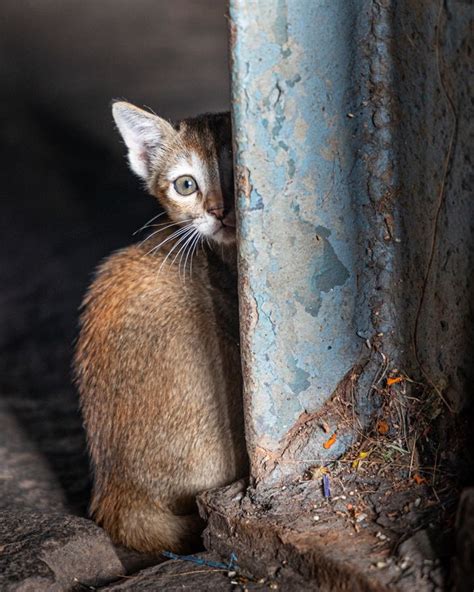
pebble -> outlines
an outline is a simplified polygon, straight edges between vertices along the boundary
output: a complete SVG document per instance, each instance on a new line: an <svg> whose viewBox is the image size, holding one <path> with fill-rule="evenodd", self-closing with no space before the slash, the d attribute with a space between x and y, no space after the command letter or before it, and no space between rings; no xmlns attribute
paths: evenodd
<svg viewBox="0 0 474 592"><path fill-rule="evenodd" d="M410 564L410 559L407 557L401 561L399 565L400 567L403 571L407 569L407 568Z"/></svg>

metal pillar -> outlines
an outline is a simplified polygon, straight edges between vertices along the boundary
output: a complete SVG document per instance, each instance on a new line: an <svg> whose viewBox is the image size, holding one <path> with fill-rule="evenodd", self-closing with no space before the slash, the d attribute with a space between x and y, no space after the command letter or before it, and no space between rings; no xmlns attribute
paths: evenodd
<svg viewBox="0 0 474 592"><path fill-rule="evenodd" d="M456 157L453 152L454 119L451 90L461 99L467 91L463 72L467 65L468 21L473 9L465 2L399 2L367 0L230 0L233 110L240 247L240 305L247 437L254 479L272 481L301 471L312 463L338 457L352 441L356 422L361 428L371 419L373 389L391 367L423 372L446 399L444 377L452 375L451 387L458 395L462 387L453 348L468 336L465 329L459 337L460 320L446 330L440 324L445 315L455 315L454 293L461 291L461 307L468 307L467 269L466 246L472 243L472 201L467 200L460 176L447 188L448 163L466 152L467 140ZM455 209L458 229L442 226L439 216L448 216ZM339 435L331 448L322 446L328 436L322 426ZM448 264L440 253L446 241L451 245ZM458 65L450 75L443 66L447 61ZM439 366L439 348L444 346L443 365ZM441 314L436 291L442 298L444 310ZM443 346L442 330L450 345ZM416 64L409 56L416 50Z"/></svg>

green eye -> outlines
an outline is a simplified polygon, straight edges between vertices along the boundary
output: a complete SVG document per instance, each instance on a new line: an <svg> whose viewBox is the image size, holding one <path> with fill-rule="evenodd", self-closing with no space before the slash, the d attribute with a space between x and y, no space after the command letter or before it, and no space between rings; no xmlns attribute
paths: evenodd
<svg viewBox="0 0 474 592"><path fill-rule="evenodd" d="M188 196L197 191L198 187L196 182L194 178L190 176L185 175L180 177L174 181L174 187L178 194L184 196Z"/></svg>

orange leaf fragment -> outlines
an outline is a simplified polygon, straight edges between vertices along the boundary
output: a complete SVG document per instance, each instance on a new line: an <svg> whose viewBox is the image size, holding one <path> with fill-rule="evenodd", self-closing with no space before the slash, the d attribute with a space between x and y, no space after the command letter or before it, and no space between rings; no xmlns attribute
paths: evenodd
<svg viewBox="0 0 474 592"><path fill-rule="evenodd" d="M389 430L389 426L386 420L379 420L377 424L377 429L378 433L383 435L387 434Z"/></svg>
<svg viewBox="0 0 474 592"><path fill-rule="evenodd" d="M324 448L327 449L331 448L336 441L337 440L337 436L336 431L323 445Z"/></svg>
<svg viewBox="0 0 474 592"><path fill-rule="evenodd" d="M403 381L404 380L403 377L399 376L397 377L391 377L387 378L387 386L391 386L391 385L399 383Z"/></svg>
<svg viewBox="0 0 474 592"><path fill-rule="evenodd" d="M419 475L420 474L415 474L413 477L413 479L416 483L417 485L426 484L427 482L426 478Z"/></svg>

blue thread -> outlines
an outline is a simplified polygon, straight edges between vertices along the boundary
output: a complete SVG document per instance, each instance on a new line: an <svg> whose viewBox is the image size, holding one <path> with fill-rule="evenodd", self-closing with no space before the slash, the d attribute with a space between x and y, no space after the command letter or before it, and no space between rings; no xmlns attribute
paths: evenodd
<svg viewBox="0 0 474 592"><path fill-rule="evenodd" d="M233 552L231 553L229 562L227 564L213 561L201 558L194 555L178 555L172 552L168 551L164 551L160 554L170 559L175 560L188 561L198 565L206 566L218 569L234 570L237 566L237 555Z"/></svg>

